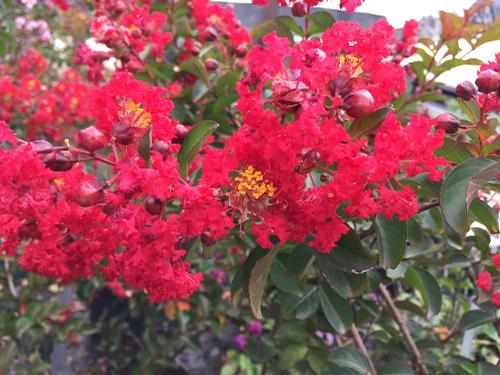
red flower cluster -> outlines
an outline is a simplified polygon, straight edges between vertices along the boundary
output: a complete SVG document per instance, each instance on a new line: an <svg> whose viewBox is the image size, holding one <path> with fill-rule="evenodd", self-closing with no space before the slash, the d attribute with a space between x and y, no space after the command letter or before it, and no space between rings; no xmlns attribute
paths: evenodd
<svg viewBox="0 0 500 375"><path fill-rule="evenodd" d="M477 287L485 292L489 294L492 302L495 306L500 307L500 290L497 288L500 286L499 279L500 281L500 276L492 276L491 272L485 271L481 271L478 275L476 282ZM498 254L493 257L493 263L496 270L500 270L500 254Z"/></svg>
<svg viewBox="0 0 500 375"><path fill-rule="evenodd" d="M134 2L128 2L120 0L102 0L96 2L96 14L92 21L90 32L96 43L100 43L109 49L108 51L94 51L86 44L81 44L74 59L74 63L88 66L88 79L96 83L103 80L104 61L114 56L117 60L117 67L131 72L144 71L142 59L148 56L160 58L164 55L164 48L172 39L171 34L163 30L166 23L166 16L162 13L155 11L151 11L148 5L139 6Z"/></svg>
<svg viewBox="0 0 500 375"><path fill-rule="evenodd" d="M390 218L397 214L400 220L406 220L418 211L418 203L411 187L401 185L396 178L428 172L431 180L439 180L443 173L438 167L446 165L445 160L434 157L434 151L443 144L443 131L433 132L433 120L415 115L407 126L402 127L395 115L389 115L376 134L373 147L369 146L366 138L353 140L339 122L369 114L404 90L404 73L401 67L385 60L390 52L387 46L394 37L392 28L383 20L367 31L352 23L337 23L323 34L322 39L301 42L292 48L287 39L271 34L264 38L267 47L254 47L249 55L249 73L238 85L240 99L238 103L245 125L227 140L224 149L211 150L204 156L201 183L217 188L225 195L227 212L241 225L249 219L252 223L251 229L262 246L271 247L274 241L284 242L288 240L302 242L311 234L316 234L312 244L320 251L330 251L339 237L349 229L341 216L367 218L380 212ZM272 94L266 99L266 87L272 86ZM319 176L314 170L325 172Z"/></svg>
<svg viewBox="0 0 500 375"><path fill-rule="evenodd" d="M28 139L33 139L37 136L42 135L60 141L70 126L89 120L89 96L91 89L86 83L82 82L78 72L71 69L66 71L59 81L45 85L43 74L47 66L47 61L36 51L30 48L19 59L15 69L5 69L3 76L0 80L0 120L11 122L17 122L26 127Z"/></svg>
<svg viewBox="0 0 500 375"><path fill-rule="evenodd" d="M296 9L300 7L312 7L317 5L323 2L325 0L277 0L277 3L282 6L291 6ZM344 9L348 12L354 12L354 10L362 4L364 0L340 0L339 4L340 8ZM269 5L269 0L252 0L252 3L256 5L265 6Z"/></svg>

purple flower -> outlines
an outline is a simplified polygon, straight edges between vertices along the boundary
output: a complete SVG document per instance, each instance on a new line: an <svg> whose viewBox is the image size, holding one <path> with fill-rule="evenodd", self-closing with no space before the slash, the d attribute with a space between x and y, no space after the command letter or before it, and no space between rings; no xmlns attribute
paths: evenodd
<svg viewBox="0 0 500 375"><path fill-rule="evenodd" d="M253 321L248 324L247 329L251 336L260 337L262 334L262 323L259 321Z"/></svg>
<svg viewBox="0 0 500 375"><path fill-rule="evenodd" d="M235 345L238 349L242 351L247 343L247 340L243 335L239 334L235 336L234 335L233 341Z"/></svg>
<svg viewBox="0 0 500 375"><path fill-rule="evenodd" d="M217 268L212 271L212 276L221 284L225 284L227 281L227 274L221 269Z"/></svg>

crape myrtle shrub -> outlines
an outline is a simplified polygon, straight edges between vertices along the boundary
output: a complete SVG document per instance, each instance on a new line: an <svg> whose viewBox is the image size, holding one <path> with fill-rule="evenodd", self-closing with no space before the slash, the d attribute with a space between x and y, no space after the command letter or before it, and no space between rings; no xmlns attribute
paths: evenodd
<svg viewBox="0 0 500 375"><path fill-rule="evenodd" d="M89 365L93 372L153 372L168 368L189 367L185 351L202 346L199 335L209 332L223 340L225 327L233 328L234 341L217 363L223 373L310 373L323 374L443 373L492 374L499 359L496 308L500 305L500 257L490 245L491 236L498 233L498 112L500 108L500 53L487 63L467 55L477 47L500 38L498 20L479 24L480 14L493 2L480 0L460 16L442 11L440 39L418 38L418 22L408 20L400 34L383 19L365 29L353 22L336 22L329 13L312 8L320 1L277 1L282 6L290 6L294 17L278 17L247 31L227 6L202 0L180 1L9 1L2 5L0 100L0 249L4 262L5 283L1 292L8 308L2 319L17 319L14 328L5 328L3 364L24 371L36 362L43 373L53 340L79 343L84 334L95 333L97 360ZM460 65L478 65L477 75L459 84L453 101L441 95L440 75ZM119 307L84 317L104 285L114 293ZM62 307L46 295L78 280L80 301ZM444 102L451 110L436 116L427 112L424 101ZM51 278L49 291L34 291L45 280L26 271ZM340 1L340 6L351 13L362 1ZM464 333L472 328L474 341L465 342ZM268 1L254 1L255 5L266 6Z"/></svg>

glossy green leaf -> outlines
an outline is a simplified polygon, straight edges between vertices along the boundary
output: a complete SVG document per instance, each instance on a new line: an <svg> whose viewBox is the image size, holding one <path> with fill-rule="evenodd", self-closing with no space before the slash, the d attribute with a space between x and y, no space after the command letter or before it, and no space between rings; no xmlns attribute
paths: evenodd
<svg viewBox="0 0 500 375"><path fill-rule="evenodd" d="M285 292L297 295L301 295L301 290L297 284L288 273L284 265L279 261L275 261L272 266L272 269L270 275L270 279L276 287Z"/></svg>
<svg viewBox="0 0 500 375"><path fill-rule="evenodd" d="M358 349L352 348L343 347L335 350L329 357L329 361L338 366L347 368L351 369L355 371L359 374L366 375L370 370L370 366L368 360Z"/></svg>
<svg viewBox="0 0 500 375"><path fill-rule="evenodd" d="M376 216L375 223L377 235L377 239L379 254L379 264L385 268L396 268L402 258L406 248L406 242L408 235L408 228L406 222L397 220L398 219L389 220L380 214Z"/></svg>
<svg viewBox="0 0 500 375"><path fill-rule="evenodd" d="M219 125L213 121L201 121L194 126L189 132L184 139L180 150L178 156L179 172L182 178L186 178L192 162L207 139L215 130Z"/></svg>
<svg viewBox="0 0 500 375"><path fill-rule="evenodd" d="M289 368L293 366L298 362L302 360L306 355L308 350L307 346L301 343L292 343L286 347L280 355L280 357L278 365L280 369L285 369Z"/></svg>
<svg viewBox="0 0 500 375"><path fill-rule="evenodd" d="M285 27L290 31L300 36L303 36L303 32L302 28L292 17L286 16L281 16L276 18L275 17L275 21Z"/></svg>
<svg viewBox="0 0 500 375"><path fill-rule="evenodd" d="M371 133L375 132L380 126L387 116L392 110L388 107L383 107L368 115L355 120L352 124L349 129L349 133L352 139L358 139Z"/></svg>
<svg viewBox="0 0 500 375"><path fill-rule="evenodd" d="M476 310L472 310L465 313L462 316L459 323L459 328L462 332L479 326L485 324L492 322L495 318L495 315L478 309Z"/></svg>
<svg viewBox="0 0 500 375"><path fill-rule="evenodd" d="M263 319L261 308L262 297L269 273L271 272L272 264L279 248L276 247L268 251L268 253L257 261L251 272L249 282L248 291L251 310L254 316L258 319Z"/></svg>
<svg viewBox="0 0 500 375"><path fill-rule="evenodd" d="M461 163L471 158L472 156L470 152L464 147L458 144L451 138L445 137L443 146L435 151L435 155L439 157L443 157L448 160L454 163Z"/></svg>
<svg viewBox="0 0 500 375"><path fill-rule="evenodd" d="M469 209L469 220L471 224L475 221L485 226L491 234L499 234L498 212L497 214L488 204L481 200L476 198L471 201Z"/></svg>
<svg viewBox="0 0 500 375"><path fill-rule="evenodd" d="M193 102L197 102L203 98L208 92L209 91L203 80L199 79L199 81L198 79L193 87L192 94L192 98Z"/></svg>
<svg viewBox="0 0 500 375"><path fill-rule="evenodd" d="M395 361L390 362L383 365L378 368L378 374L381 375L414 375L414 372L409 368L403 364L399 362Z"/></svg>
<svg viewBox="0 0 500 375"><path fill-rule="evenodd" d="M468 210L472 200L475 196L478 190L494 177L500 173L500 162L496 162L488 159L469 159L452 170L446 179L441 189L440 196L440 206L445 220L450 227L457 232L462 233L467 231L469 227L468 216Z"/></svg>
<svg viewBox="0 0 500 375"><path fill-rule="evenodd" d="M406 273L405 278L406 282L414 288L418 290L423 301L425 310L434 315L440 312L442 304L442 293L439 285L432 274L422 268L409 266Z"/></svg>
<svg viewBox="0 0 500 375"><path fill-rule="evenodd" d="M353 311L351 306L339 295L330 288L320 288L319 295L320 293L320 301L323 312L330 325L340 334L344 334L349 330L353 320Z"/></svg>
<svg viewBox="0 0 500 375"><path fill-rule="evenodd" d="M310 366L315 373L319 375L323 374L327 370L329 366L328 357L329 352L326 348L314 347L309 350L307 355L307 359Z"/></svg>
<svg viewBox="0 0 500 375"><path fill-rule="evenodd" d="M335 19L329 12L325 11L318 11L311 14L309 19L310 23L309 35L313 35L319 33L321 33L331 27L335 23Z"/></svg>

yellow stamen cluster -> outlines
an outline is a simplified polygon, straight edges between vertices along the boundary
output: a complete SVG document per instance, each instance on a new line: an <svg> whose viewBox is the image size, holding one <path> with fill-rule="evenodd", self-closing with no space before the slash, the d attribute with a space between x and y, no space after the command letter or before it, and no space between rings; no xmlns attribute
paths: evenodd
<svg viewBox="0 0 500 375"><path fill-rule="evenodd" d="M265 180L262 172L255 169L252 165L248 165L244 171L240 172L239 176L233 179L236 185L236 189L237 193L241 196L248 196L253 199L258 199L267 194L268 197L271 198L275 195L277 189L272 182Z"/></svg>
<svg viewBox="0 0 500 375"><path fill-rule="evenodd" d="M349 61L351 66L356 68L353 75L357 76L364 72L360 65L360 59L355 56L351 54L342 54L344 55L339 55L338 60L339 58L339 64L341 68L346 62L347 61Z"/></svg>
<svg viewBox="0 0 500 375"><path fill-rule="evenodd" d="M130 116L131 114L134 118L134 124L133 126L141 128L147 128L151 127L152 121L152 116L149 112L145 112L140 103L136 103L130 100L124 103L124 112L125 116Z"/></svg>

